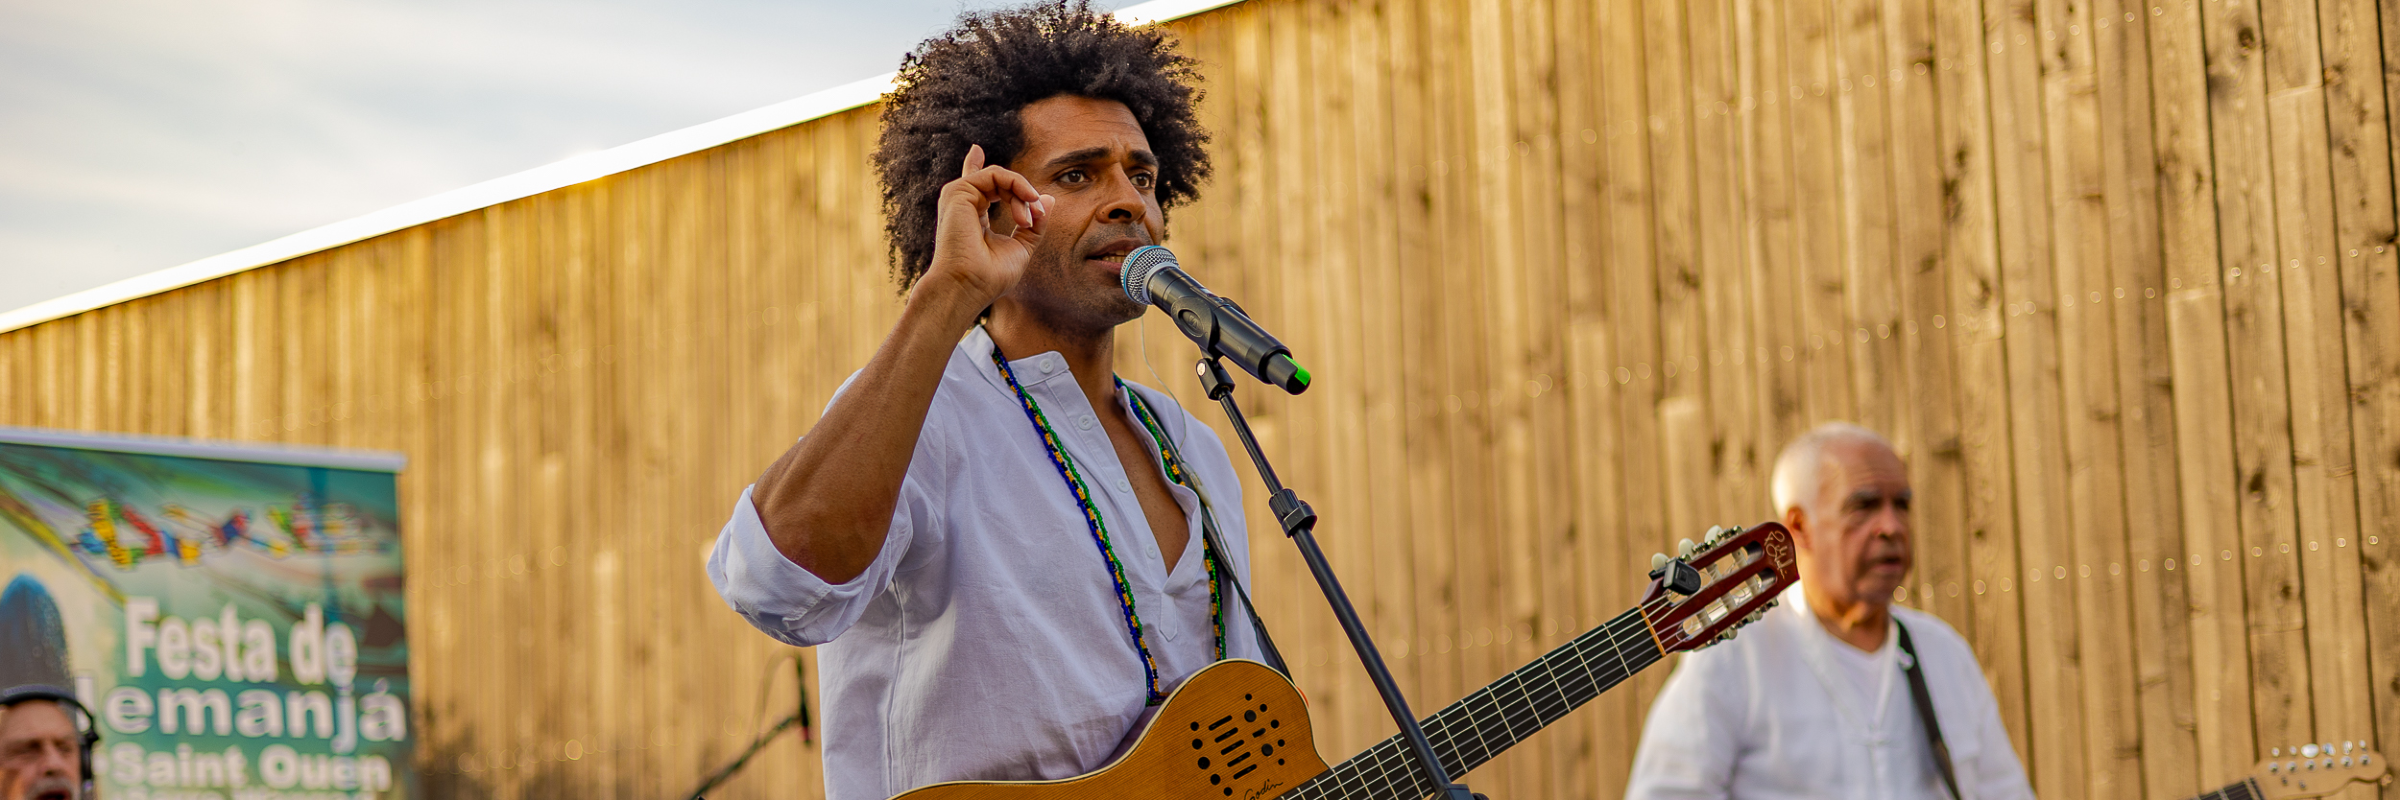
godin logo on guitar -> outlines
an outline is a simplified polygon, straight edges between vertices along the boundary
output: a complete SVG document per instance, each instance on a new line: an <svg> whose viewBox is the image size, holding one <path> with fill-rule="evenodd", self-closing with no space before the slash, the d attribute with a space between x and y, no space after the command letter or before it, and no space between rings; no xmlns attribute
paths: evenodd
<svg viewBox="0 0 2400 800"><path fill-rule="evenodd" d="M1267 793L1280 788L1285 784L1279 781L1270 781L1248 793L1246 800L1256 800L1263 797L1270 797L1273 796Z"/></svg>

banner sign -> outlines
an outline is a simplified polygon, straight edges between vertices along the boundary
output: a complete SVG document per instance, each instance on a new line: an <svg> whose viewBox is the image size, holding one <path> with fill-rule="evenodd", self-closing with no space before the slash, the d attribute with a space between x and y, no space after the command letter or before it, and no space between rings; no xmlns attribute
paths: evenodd
<svg viewBox="0 0 2400 800"><path fill-rule="evenodd" d="M395 480L402 459L394 454L213 445L0 428L0 687L44 683L72 690L94 714L102 739L92 755L100 796L114 800L315 800L416 797L403 574Z"/></svg>

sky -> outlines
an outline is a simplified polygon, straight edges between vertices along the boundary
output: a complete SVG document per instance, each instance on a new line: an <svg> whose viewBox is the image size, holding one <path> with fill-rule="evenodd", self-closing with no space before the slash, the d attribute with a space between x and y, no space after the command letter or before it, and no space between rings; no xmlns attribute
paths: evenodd
<svg viewBox="0 0 2400 800"><path fill-rule="evenodd" d="M435 194L890 72L913 44L948 26L960 11L1013 4L996 0L732 0L527 2L514 0L0 0L0 312L174 266ZM1096 7L1119 9L1133 0L1095 0Z"/></svg>

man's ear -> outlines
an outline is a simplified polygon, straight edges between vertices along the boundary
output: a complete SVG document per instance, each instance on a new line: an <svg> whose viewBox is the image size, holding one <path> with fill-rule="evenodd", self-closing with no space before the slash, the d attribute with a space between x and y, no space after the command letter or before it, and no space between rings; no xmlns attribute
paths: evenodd
<svg viewBox="0 0 2400 800"><path fill-rule="evenodd" d="M1813 538L1804 509L1796 505L1784 510L1780 521L1789 530L1796 549L1805 552L1813 548Z"/></svg>

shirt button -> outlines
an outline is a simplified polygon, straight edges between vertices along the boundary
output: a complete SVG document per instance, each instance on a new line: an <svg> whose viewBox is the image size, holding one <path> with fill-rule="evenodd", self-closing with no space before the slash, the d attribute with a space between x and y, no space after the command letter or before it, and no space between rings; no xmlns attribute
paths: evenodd
<svg viewBox="0 0 2400 800"><path fill-rule="evenodd" d="M1045 357L1039 363L1039 368L1042 373L1049 374L1055 372L1057 364L1055 359Z"/></svg>
<svg viewBox="0 0 2400 800"><path fill-rule="evenodd" d="M1120 478L1117 482L1117 487L1120 492L1130 492L1130 485L1128 479Z"/></svg>
<svg viewBox="0 0 2400 800"><path fill-rule="evenodd" d="M1084 430L1089 430L1095 422L1095 418L1089 415L1085 415L1076 419L1076 424L1079 429Z"/></svg>

